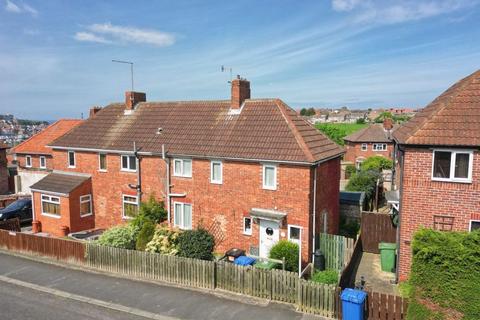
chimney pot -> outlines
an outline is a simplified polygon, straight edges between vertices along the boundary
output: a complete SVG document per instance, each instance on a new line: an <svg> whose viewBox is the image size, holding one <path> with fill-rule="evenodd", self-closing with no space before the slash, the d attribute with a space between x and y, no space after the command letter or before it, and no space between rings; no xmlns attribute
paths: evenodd
<svg viewBox="0 0 480 320"><path fill-rule="evenodd" d="M231 108L234 109L240 109L243 103L246 99L250 99L250 83L248 80L244 79L241 78L240 75L237 75L237 78L231 81Z"/></svg>
<svg viewBox="0 0 480 320"><path fill-rule="evenodd" d="M134 110L135 107L137 103L146 101L146 94L142 92L138 92L128 91L125 94L125 100L126 110Z"/></svg>

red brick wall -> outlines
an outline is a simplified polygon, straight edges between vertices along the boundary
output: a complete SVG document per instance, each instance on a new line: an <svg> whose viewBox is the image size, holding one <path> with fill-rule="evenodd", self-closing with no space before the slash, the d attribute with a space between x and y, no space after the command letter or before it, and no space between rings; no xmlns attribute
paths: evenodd
<svg viewBox="0 0 480 320"><path fill-rule="evenodd" d="M7 194L9 191L9 179L8 175L7 162L6 149L2 149L1 151L0 149L0 194Z"/></svg>
<svg viewBox="0 0 480 320"><path fill-rule="evenodd" d="M17 154L17 163L20 170L46 170L44 169L40 169L40 155L31 155L32 161L32 167L27 169L26 164L26 156L28 155L21 154ZM44 155L46 158L46 166L49 170L53 169L53 161L52 156L48 155Z"/></svg>
<svg viewBox="0 0 480 320"><path fill-rule="evenodd" d="M327 232L333 234L337 234L339 230L339 201L340 167L340 158L337 158L318 165L317 170L317 188L316 211L316 233L323 232L324 228L324 212L328 213L327 216Z"/></svg>
<svg viewBox="0 0 480 320"><path fill-rule="evenodd" d="M393 143L387 143L387 151L373 151L373 143L367 143L367 150L362 152L361 147L362 143L346 142L345 146L346 150L346 153L343 160L355 163L357 158L361 157L366 158L377 155L386 157L387 158L392 159L393 151L394 151L394 147Z"/></svg>
<svg viewBox="0 0 480 320"><path fill-rule="evenodd" d="M431 181L431 175L433 151L428 149L407 148L404 157L404 165L401 206L401 225L399 267L399 276L402 281L407 279L411 263L411 246L410 242L416 230L421 227L433 228L434 222L434 215L444 215L454 217L453 230L460 231L468 230L470 219L474 219L480 212L480 156L479 152L474 152L472 183L459 183Z"/></svg>

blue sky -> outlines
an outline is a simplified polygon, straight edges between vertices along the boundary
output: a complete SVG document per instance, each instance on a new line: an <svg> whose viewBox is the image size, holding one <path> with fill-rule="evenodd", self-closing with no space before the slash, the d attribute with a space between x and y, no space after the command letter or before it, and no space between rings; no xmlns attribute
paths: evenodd
<svg viewBox="0 0 480 320"><path fill-rule="evenodd" d="M0 113L12 113L21 118L56 119L63 117L78 117L92 106L123 100L124 92L130 88L129 66L112 63L112 59L132 60L135 64L135 89L147 92L147 100L229 99L229 74L220 72L220 65L232 66L234 74L240 74L251 81L252 97L279 97L293 107L310 106L348 106L354 108L390 106L423 106L456 81L480 68L480 0L427 0L395 1L385 0L199 1L97 1L0 0Z"/></svg>

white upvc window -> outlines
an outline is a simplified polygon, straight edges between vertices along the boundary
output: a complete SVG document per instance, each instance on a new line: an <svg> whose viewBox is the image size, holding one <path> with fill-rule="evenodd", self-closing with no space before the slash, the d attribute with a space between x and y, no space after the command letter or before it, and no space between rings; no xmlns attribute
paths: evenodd
<svg viewBox="0 0 480 320"><path fill-rule="evenodd" d="M211 183L216 184L222 184L223 182L223 163L220 161L211 161L211 172L210 179Z"/></svg>
<svg viewBox="0 0 480 320"><path fill-rule="evenodd" d="M252 235L252 218L250 217L244 217L243 220L243 234L248 235Z"/></svg>
<svg viewBox="0 0 480 320"><path fill-rule="evenodd" d="M277 165L265 164L263 166L263 174L262 172L263 180L263 189L272 190L276 190L277 188Z"/></svg>
<svg viewBox="0 0 480 320"><path fill-rule="evenodd" d="M374 143L372 147L372 150L375 151L387 151L387 144L383 143Z"/></svg>
<svg viewBox="0 0 480 320"><path fill-rule="evenodd" d="M122 218L125 219L129 219L133 218L137 215L138 211L139 204L138 203L138 196L124 195L122 197Z"/></svg>
<svg viewBox="0 0 480 320"><path fill-rule="evenodd" d="M469 229L470 233L472 231L480 230L480 220L470 220L470 224Z"/></svg>
<svg viewBox="0 0 480 320"><path fill-rule="evenodd" d="M90 194L89 195L85 195L80 197L80 217L86 217L92 215L92 198Z"/></svg>
<svg viewBox="0 0 480 320"><path fill-rule="evenodd" d="M300 245L301 227L294 225L288 225L288 240L297 244Z"/></svg>
<svg viewBox="0 0 480 320"><path fill-rule="evenodd" d="M68 167L71 168L75 168L76 166L76 161L75 152L73 151L68 151Z"/></svg>
<svg viewBox="0 0 480 320"><path fill-rule="evenodd" d="M174 166L173 170L173 174L174 176L183 177L192 177L192 160L190 159L174 159L173 162Z"/></svg>
<svg viewBox="0 0 480 320"><path fill-rule="evenodd" d="M473 154L473 150L459 150L437 149L433 150L432 171L432 180L439 181L457 182L470 183L472 180Z"/></svg>
<svg viewBox="0 0 480 320"><path fill-rule="evenodd" d="M361 151L367 151L368 149L368 144L366 143L362 143L361 146Z"/></svg>
<svg viewBox="0 0 480 320"><path fill-rule="evenodd" d="M121 155L121 171L134 172L136 172L137 168L137 160L135 156L133 155Z"/></svg>
<svg viewBox="0 0 480 320"><path fill-rule="evenodd" d="M30 168L32 167L32 157L29 155L28 154L25 158L25 167Z"/></svg>
<svg viewBox="0 0 480 320"><path fill-rule="evenodd" d="M44 156L40 156L39 161L39 167L42 169L46 169L47 165L46 164L46 157Z"/></svg>
<svg viewBox="0 0 480 320"><path fill-rule="evenodd" d="M192 229L192 205L190 204L178 202L174 202L174 226L178 227L181 229Z"/></svg>
<svg viewBox="0 0 480 320"><path fill-rule="evenodd" d="M104 153L100 153L99 156L99 171L103 172L107 172L107 155Z"/></svg>
<svg viewBox="0 0 480 320"><path fill-rule="evenodd" d="M41 194L41 209L42 215L43 215L56 218L60 218L61 211L60 204L60 198L55 196L45 195Z"/></svg>

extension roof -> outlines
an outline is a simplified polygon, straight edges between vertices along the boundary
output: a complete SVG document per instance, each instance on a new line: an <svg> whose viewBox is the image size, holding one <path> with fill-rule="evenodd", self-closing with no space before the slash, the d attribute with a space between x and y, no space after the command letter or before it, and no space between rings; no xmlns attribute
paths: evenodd
<svg viewBox="0 0 480 320"><path fill-rule="evenodd" d="M72 119L61 119L50 125L40 132L34 135L28 139L11 149L11 154L29 154L52 155L52 150L46 146L53 141L71 130L75 127L79 125L84 120Z"/></svg>
<svg viewBox="0 0 480 320"><path fill-rule="evenodd" d="M42 179L37 182L30 187L31 190L35 190L48 192L52 192L62 194L68 194L70 193L85 182L90 179L90 176L76 175L68 173L53 172L46 176Z"/></svg>
<svg viewBox="0 0 480 320"><path fill-rule="evenodd" d="M394 133L395 140L400 144L413 145L444 146L480 146L480 69L472 74L456 83L438 97L426 107L416 114L411 120L407 122Z"/></svg>
<svg viewBox="0 0 480 320"><path fill-rule="evenodd" d="M344 150L304 120L292 109L278 99L246 99L240 113L232 112L230 100L212 101L143 102L137 104L133 113L126 116L124 103L110 104L70 132L50 144L55 148L68 148L85 150L132 151L134 141L140 152L161 154L163 144L168 155L216 158L263 160L313 163L342 155Z"/></svg>
<svg viewBox="0 0 480 320"><path fill-rule="evenodd" d="M393 129L389 132L384 129L383 124L372 124L367 127L353 133L349 135L344 138L345 141L353 142L374 143L392 143L391 133L398 128L398 125L394 125Z"/></svg>

